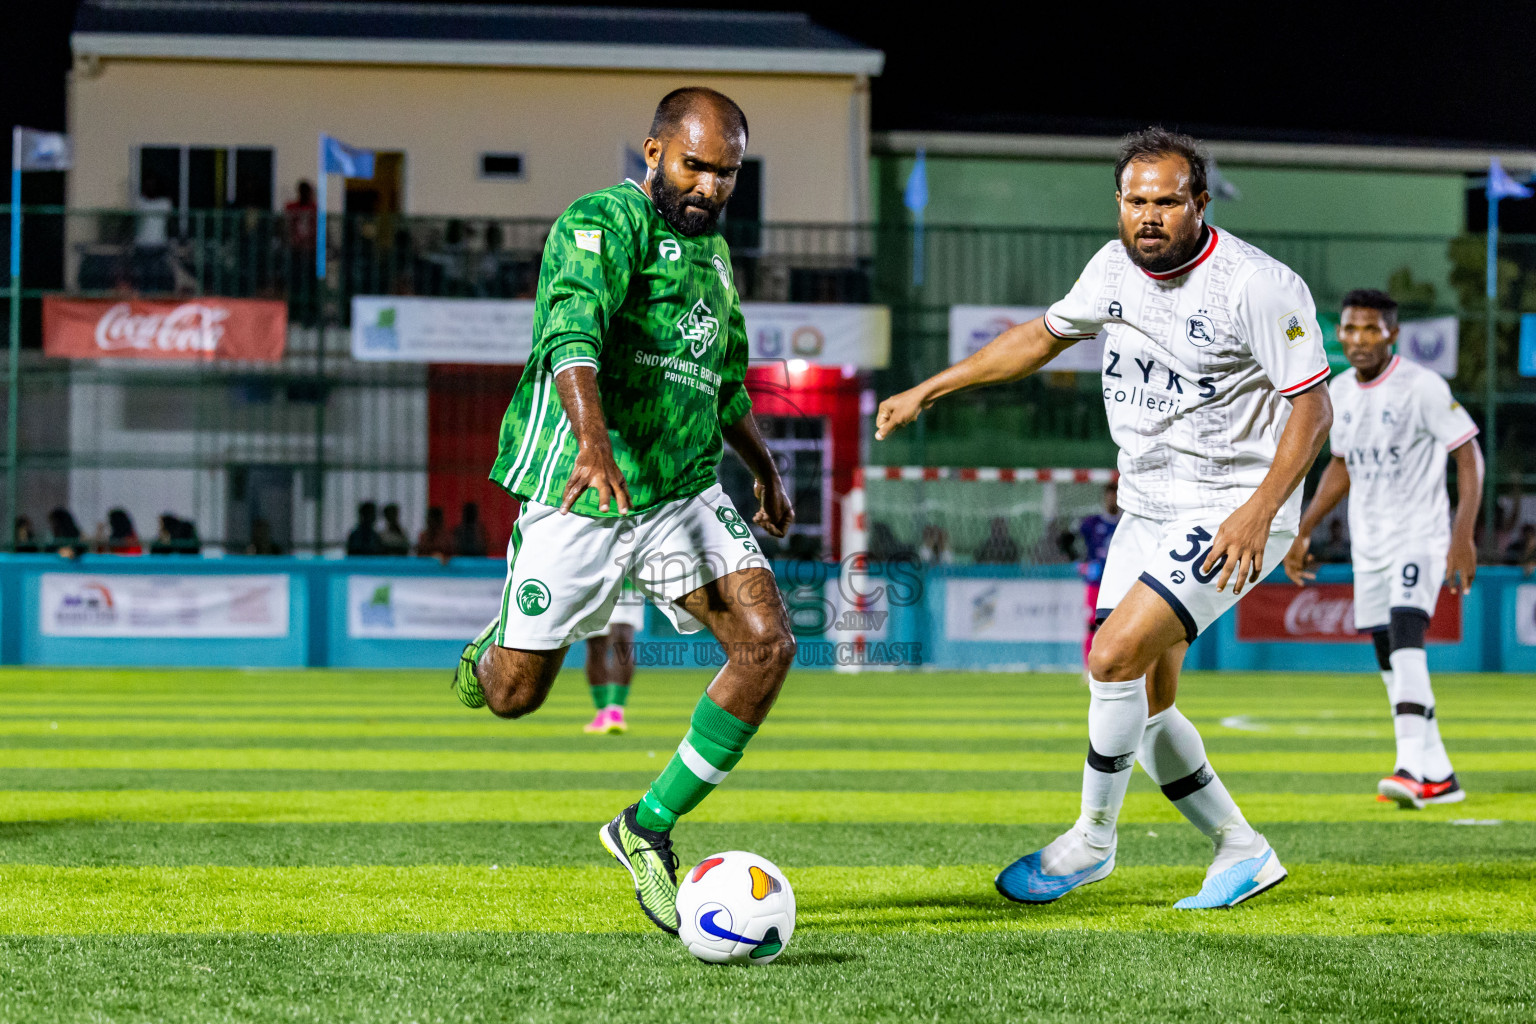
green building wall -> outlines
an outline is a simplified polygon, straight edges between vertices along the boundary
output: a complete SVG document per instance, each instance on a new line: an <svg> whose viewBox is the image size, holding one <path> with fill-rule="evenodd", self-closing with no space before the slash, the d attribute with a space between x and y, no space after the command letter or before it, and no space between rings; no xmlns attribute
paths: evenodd
<svg viewBox="0 0 1536 1024"><path fill-rule="evenodd" d="M1115 233L1112 165L1107 161L929 155L924 282L910 281L910 262L884 260L882 298L893 305L893 364L879 382L884 393L906 386L948 364L946 310L955 303L1045 305L1065 293L1087 257ZM1304 168L1232 163L1220 170L1242 193L1241 200L1213 202L1211 221L1268 251L1304 276L1321 310L1331 310L1351 287L1387 287L1389 276L1405 267L1415 281L1434 285L1434 308L1454 310L1449 244L1464 228L1465 180L1460 174ZM1113 464L1114 453L1093 374L1059 374L943 403L925 415L922 426L872 446L868 459L875 464L1079 466ZM871 186L879 228L908 227L913 221L902 200L913 156L877 153L871 162ZM881 231L911 248L907 231Z"/></svg>
<svg viewBox="0 0 1536 1024"><path fill-rule="evenodd" d="M1259 245L1303 273L1320 305L1335 301L1353 286L1385 287L1391 273L1406 266L1416 280L1434 284L1437 306L1451 306L1449 241L1464 230L1465 179L1460 174L1301 168L1233 164L1221 166L1222 174L1242 192L1241 200L1212 202L1211 221ZM1092 230L1113 238L1115 219L1112 167L1109 162L992 157L931 156L927 159L929 192L926 223L988 229ZM878 220L885 224L911 222L901 196L914 157L888 154L874 157L871 173ZM1019 296L1018 302L1049 301L1039 296Z"/></svg>

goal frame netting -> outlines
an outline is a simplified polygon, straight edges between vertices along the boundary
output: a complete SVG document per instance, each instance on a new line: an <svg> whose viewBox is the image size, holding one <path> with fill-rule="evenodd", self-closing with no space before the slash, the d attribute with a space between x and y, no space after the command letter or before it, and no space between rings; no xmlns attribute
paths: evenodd
<svg viewBox="0 0 1536 1024"><path fill-rule="evenodd" d="M956 467L867 465L856 468L852 487L841 503L843 556L868 557L871 524L882 517L891 518L891 510L880 493L885 484L904 483L921 495L923 484L942 485L946 496L964 495L967 484L992 486L994 493L1010 484L1037 488L1037 509L1032 509L1031 516L1043 524L1059 521L1064 514L1074 517L1091 511L1085 502L1062 502L1061 485L1087 485L1101 487L1119 478L1116 469L1097 467ZM1007 517L1007 507L987 507L977 515ZM910 528L898 535L901 541L916 548L918 539ZM957 507L953 503L947 507L953 512ZM1028 498L1022 490L1017 497Z"/></svg>

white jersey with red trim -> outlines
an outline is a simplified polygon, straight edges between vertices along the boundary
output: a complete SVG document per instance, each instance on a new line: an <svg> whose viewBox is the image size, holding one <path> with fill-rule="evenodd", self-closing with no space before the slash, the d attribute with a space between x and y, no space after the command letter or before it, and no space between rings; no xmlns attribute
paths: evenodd
<svg viewBox="0 0 1536 1024"><path fill-rule="evenodd" d="M1353 563L1358 570L1373 570L1391 562L1396 553L1408 550L1445 551L1449 546L1450 512L1447 490L1447 453L1470 441L1479 431L1468 413L1454 398L1446 382L1435 372L1395 354L1382 374L1363 384L1352 367L1338 375L1329 385L1335 412L1330 440L1333 455L1345 459L1349 475L1348 515Z"/></svg>
<svg viewBox="0 0 1536 1024"><path fill-rule="evenodd" d="M1311 294L1299 275L1255 247L1212 227L1195 258L1170 272L1153 274L1132 263L1119 240L1108 243L1091 259L1068 295L1048 308L1045 327L1058 338L1084 340L1104 330L1103 397L1112 435L1119 447L1120 505L1131 514L1165 523L1188 516L1235 510L1255 492L1272 464L1290 409L1287 399L1327 380L1328 366ZM1300 488L1277 513L1272 529L1294 531L1299 524Z"/></svg>

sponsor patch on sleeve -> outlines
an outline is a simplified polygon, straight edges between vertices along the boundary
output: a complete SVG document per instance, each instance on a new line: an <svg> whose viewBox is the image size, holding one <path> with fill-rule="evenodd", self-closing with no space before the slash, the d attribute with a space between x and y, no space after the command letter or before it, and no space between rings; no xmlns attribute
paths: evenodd
<svg viewBox="0 0 1536 1024"><path fill-rule="evenodd" d="M600 254L602 243L602 233L601 229L586 230L578 229L573 232L576 246L580 249Z"/></svg>
<svg viewBox="0 0 1536 1024"><path fill-rule="evenodd" d="M1294 348L1309 337L1302 314L1299 309L1286 314L1279 319L1278 323L1286 338L1288 347Z"/></svg>

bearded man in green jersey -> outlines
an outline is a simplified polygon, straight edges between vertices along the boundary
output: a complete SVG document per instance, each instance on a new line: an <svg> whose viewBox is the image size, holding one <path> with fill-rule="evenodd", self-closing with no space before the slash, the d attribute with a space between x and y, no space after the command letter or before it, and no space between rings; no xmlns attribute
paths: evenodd
<svg viewBox="0 0 1536 1024"><path fill-rule="evenodd" d="M752 521L777 538L794 519L791 502L755 423L744 384L748 345L727 246L715 228L741 167L748 136L745 116L734 102L713 90L687 87L663 97L644 145L648 176L582 197L557 220L546 244L537 294L532 355L503 422L492 479L524 503L511 538L501 614L465 649L454 683L461 701L511 719L530 713L543 703L569 645L606 628L626 577L685 633L707 628L726 647L727 661L699 701L679 750L646 793L601 830L600 840L633 876L641 907L658 927L676 933L676 866L670 828L725 778L768 713L794 658L795 644L775 580L744 521L715 479L723 441L730 443L754 474L760 506Z"/></svg>

